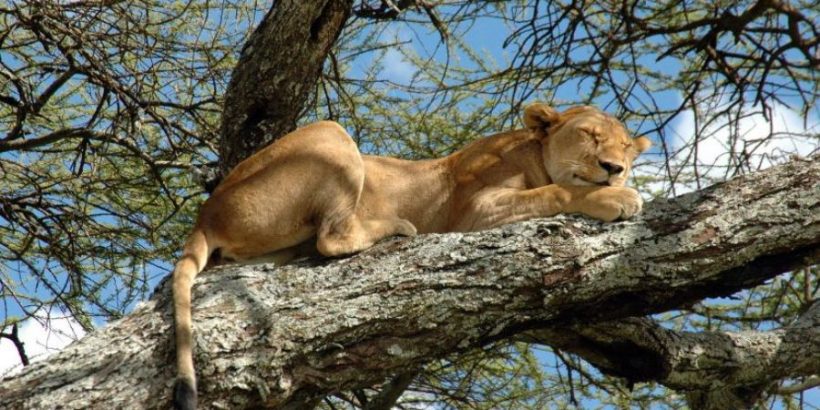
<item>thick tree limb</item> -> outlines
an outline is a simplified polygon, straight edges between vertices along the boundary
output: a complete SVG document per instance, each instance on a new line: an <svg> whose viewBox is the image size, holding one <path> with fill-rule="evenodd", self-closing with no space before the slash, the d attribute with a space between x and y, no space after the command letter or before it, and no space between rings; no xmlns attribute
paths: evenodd
<svg viewBox="0 0 820 410"><path fill-rule="evenodd" d="M320 74L327 54L339 35L352 10L352 0L282 0L276 2L246 43L226 91L220 142L220 164L223 174L233 168L237 163L257 150L294 129Z"/></svg>
<svg viewBox="0 0 820 410"><path fill-rule="evenodd" d="M674 390L686 393L691 407L698 409L732 409L749 408L773 382L784 378L820 374L820 300L817 300L796 322L783 329L760 332L679 332L667 329L647 318L633 318L587 326L581 325L560 329L538 329L521 335L520 340L548 345L578 354L601 370L612 375L624 377L632 381L657 381Z"/></svg>
<svg viewBox="0 0 820 410"><path fill-rule="evenodd" d="M327 261L307 261L279 268L268 265L223 267L203 273L195 287L194 321L201 404L215 408L301 408L331 392L369 386L434 359L538 328L565 328L575 332L580 326L644 315L683 306L706 297L724 295L758 284L780 273L817 261L820 248L820 160L793 162L674 199L653 201L641 217L627 222L604 224L573 216L530 221L480 233L427 235L411 239L394 239L352 257ZM0 408L79 408L166 408L173 376L169 290L165 282L154 297L125 318L90 335L44 363L32 364L19 376L0 382ZM812 370L786 365L772 374L786 376ZM674 371L646 375L648 379L672 382ZM784 350L783 362L798 361ZM724 339L726 349L743 349ZM646 359L661 361L647 350ZM818 323L813 320L810 331L816 334ZM745 365L743 359L726 365Z"/></svg>

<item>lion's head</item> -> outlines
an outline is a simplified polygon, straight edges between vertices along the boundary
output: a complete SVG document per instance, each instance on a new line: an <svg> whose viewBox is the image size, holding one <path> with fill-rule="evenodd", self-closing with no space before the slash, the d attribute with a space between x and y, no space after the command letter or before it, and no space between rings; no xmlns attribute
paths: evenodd
<svg viewBox="0 0 820 410"><path fill-rule="evenodd" d="M542 141L545 167L552 181L559 184L588 186L593 185L623 186L629 174L633 160L642 152L651 146L650 139L643 137L630 138L624 126L618 120L594 107L588 106L574 107L560 113L546 104L536 103L525 108L524 121L526 127L540 137Z"/></svg>

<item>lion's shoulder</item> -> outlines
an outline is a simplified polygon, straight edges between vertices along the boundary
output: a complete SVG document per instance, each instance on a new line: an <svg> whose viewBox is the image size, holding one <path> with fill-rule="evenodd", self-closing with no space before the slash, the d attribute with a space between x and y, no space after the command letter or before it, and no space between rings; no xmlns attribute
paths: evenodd
<svg viewBox="0 0 820 410"><path fill-rule="evenodd" d="M457 182L464 183L480 180L492 183L516 175L524 175L528 185L542 183L546 174L542 164L541 155L542 146L539 140L526 130L515 130L493 135L473 142L454 155L453 171Z"/></svg>

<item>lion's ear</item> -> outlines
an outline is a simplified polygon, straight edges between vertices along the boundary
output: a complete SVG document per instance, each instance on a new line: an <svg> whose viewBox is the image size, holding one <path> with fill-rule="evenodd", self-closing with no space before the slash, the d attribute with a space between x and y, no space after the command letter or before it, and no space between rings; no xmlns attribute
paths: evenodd
<svg viewBox="0 0 820 410"><path fill-rule="evenodd" d="M650 139L644 136L640 136L632 139L633 146L636 152L636 156L641 153L645 151L651 147L652 143Z"/></svg>
<svg viewBox="0 0 820 410"><path fill-rule="evenodd" d="M527 129L532 131L541 130L545 130L556 123L559 119L559 114L555 109L544 103L533 103L525 108L524 113L523 121Z"/></svg>

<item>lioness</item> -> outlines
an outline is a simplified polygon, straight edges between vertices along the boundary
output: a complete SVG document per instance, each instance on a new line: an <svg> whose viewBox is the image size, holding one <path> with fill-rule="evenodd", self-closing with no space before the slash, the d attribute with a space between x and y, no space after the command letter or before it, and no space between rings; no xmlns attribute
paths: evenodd
<svg viewBox="0 0 820 410"><path fill-rule="evenodd" d="M197 223L187 241L173 275L178 377L175 389L175 408L194 409L196 400L195 377L192 355L191 288L194 277L204 268L211 254L218 249L224 258L243 260L294 247L316 236L316 249L326 257L361 251L388 235L480 230L530 218L549 216L562 212L581 213L605 221L631 217L641 210L642 200L635 190L624 186L633 160L651 145L645 137L631 139L621 122L591 106L574 107L561 113L544 104L532 104L524 110L524 128L483 138L444 158L420 161L362 155L349 135L335 122L322 121L297 129L237 165L202 206Z"/></svg>

